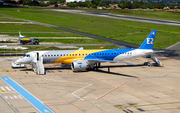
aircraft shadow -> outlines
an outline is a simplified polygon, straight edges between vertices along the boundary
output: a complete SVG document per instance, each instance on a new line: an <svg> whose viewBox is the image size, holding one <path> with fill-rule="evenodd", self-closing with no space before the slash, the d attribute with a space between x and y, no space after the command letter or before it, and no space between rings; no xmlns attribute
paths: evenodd
<svg viewBox="0 0 180 113"><path fill-rule="evenodd" d="M138 78L138 77L130 75L117 73L116 72L112 72L108 71L100 70L100 68L108 68L106 69L111 68L126 67L141 67L146 65L140 64L138 65L119 65L105 66L101 66L97 68L99 69L93 70L89 70L81 72L73 72L76 73L81 73L86 72L90 71L88 72L92 71L96 71L96 72L109 74L122 76L127 77ZM63 70L72 69L70 68L60 67L57 67L53 68L45 68L46 71L53 70ZM19 71L32 71L32 69L22 69Z"/></svg>
<svg viewBox="0 0 180 113"><path fill-rule="evenodd" d="M58 67L54 67L56 68L45 68L45 70L63 70L72 69L70 68Z"/></svg>
<svg viewBox="0 0 180 113"><path fill-rule="evenodd" d="M139 78L138 77L130 75L117 73L108 71L100 70L99 69L100 68L111 68L124 67L140 67L145 66L147 65L139 64L137 65L119 65L105 66L101 66L99 68L98 66L98 70L91 70L89 71L94 71L102 73L110 74L122 76L135 78ZM109 70L110 70L111 69L109 69Z"/></svg>
<svg viewBox="0 0 180 113"><path fill-rule="evenodd" d="M100 73L103 73L115 75L127 77L138 78L138 77L130 75L117 73L113 72L110 72L102 70L93 70Z"/></svg>
<svg viewBox="0 0 180 113"><path fill-rule="evenodd" d="M32 69L20 69L22 70L18 70L21 71L32 71Z"/></svg>
<svg viewBox="0 0 180 113"><path fill-rule="evenodd" d="M147 66L143 64L140 64L136 65L118 65L106 66L102 66L97 68L109 68L107 67L111 68L124 67L138 67Z"/></svg>

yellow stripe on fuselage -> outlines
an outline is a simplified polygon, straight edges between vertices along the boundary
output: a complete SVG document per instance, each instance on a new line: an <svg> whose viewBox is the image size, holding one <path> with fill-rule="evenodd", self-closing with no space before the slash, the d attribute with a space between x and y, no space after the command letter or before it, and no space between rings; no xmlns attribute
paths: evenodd
<svg viewBox="0 0 180 113"><path fill-rule="evenodd" d="M82 60L83 59L88 55L92 53L107 50L105 49L100 49L98 50L78 50L74 52L70 53L67 55L61 57L56 60L55 63L59 63L70 64L75 60Z"/></svg>

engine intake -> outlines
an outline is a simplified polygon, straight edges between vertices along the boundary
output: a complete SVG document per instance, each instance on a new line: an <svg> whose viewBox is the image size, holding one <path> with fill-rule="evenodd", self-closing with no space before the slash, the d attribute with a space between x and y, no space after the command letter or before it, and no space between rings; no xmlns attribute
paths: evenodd
<svg viewBox="0 0 180 113"><path fill-rule="evenodd" d="M71 65L72 70L75 71L86 71L86 69L87 69L89 65L87 61L88 60L76 60L78 61L73 61Z"/></svg>

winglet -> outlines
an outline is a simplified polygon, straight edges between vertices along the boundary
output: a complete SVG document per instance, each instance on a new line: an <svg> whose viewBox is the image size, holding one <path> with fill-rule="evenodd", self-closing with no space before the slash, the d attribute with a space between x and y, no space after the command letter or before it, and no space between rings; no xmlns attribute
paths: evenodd
<svg viewBox="0 0 180 113"><path fill-rule="evenodd" d="M153 47L153 45L154 43L157 30L153 30L148 36L138 49L152 49Z"/></svg>

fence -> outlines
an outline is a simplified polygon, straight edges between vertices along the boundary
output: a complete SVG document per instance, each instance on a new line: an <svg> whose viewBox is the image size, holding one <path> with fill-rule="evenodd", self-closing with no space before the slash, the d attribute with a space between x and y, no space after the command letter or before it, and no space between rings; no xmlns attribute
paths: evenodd
<svg viewBox="0 0 180 113"><path fill-rule="evenodd" d="M28 50L23 51L25 50L22 51L18 50L0 50L0 57L9 57L14 56L12 57L17 56L21 56L30 51Z"/></svg>

